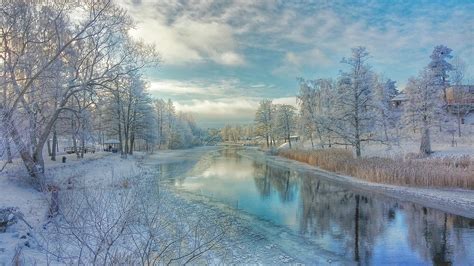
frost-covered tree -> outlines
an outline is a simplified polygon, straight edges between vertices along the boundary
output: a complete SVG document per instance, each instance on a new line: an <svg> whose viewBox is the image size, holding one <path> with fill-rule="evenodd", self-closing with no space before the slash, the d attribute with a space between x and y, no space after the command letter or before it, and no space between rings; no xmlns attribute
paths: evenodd
<svg viewBox="0 0 474 266"><path fill-rule="evenodd" d="M14 144L30 175L37 180L42 180L44 175L43 149L60 117L67 112L75 114L79 111L74 101L83 94L94 95L100 89L109 87L114 81L154 60L155 56L151 48L131 40L128 33L132 23L123 10L109 1L96 1L88 2L66 1L61 2L53 1L44 2L30 1L7 1L2 4L0 22L2 61L4 61L4 78L7 98L1 111L2 124L7 128L9 138ZM85 15L72 18L71 14L77 14L77 11ZM86 112L82 112L81 120L85 121Z"/></svg>
<svg viewBox="0 0 474 266"><path fill-rule="evenodd" d="M158 143L158 149L161 149L166 143L165 138L166 140L165 130L165 126L166 120L165 122L166 112L166 102L162 99L155 99L153 103L156 114L157 133Z"/></svg>
<svg viewBox="0 0 474 266"><path fill-rule="evenodd" d="M427 65L431 72L431 80L432 86L436 86L443 91L443 99L447 105L446 90L447 86L448 88L449 83L448 79L450 75L448 73L454 69L452 65L445 60L452 58L451 52L453 50L443 45L437 45L434 49L430 57L432 61Z"/></svg>
<svg viewBox="0 0 474 266"><path fill-rule="evenodd" d="M443 110L443 91L432 81L436 78L430 68L426 68L421 72L417 78L411 78L406 87L406 92L409 100L405 107L404 114L407 124L411 124L412 127L421 129L421 133L420 154L427 155L432 152L431 148L430 131L431 128L439 123L439 117Z"/></svg>
<svg viewBox="0 0 474 266"><path fill-rule="evenodd" d="M374 90L373 75L367 62L369 54L365 47L357 47L352 49L352 56L349 58L343 58L342 63L346 64L349 68L347 72L342 72L338 82L338 96L336 104L335 117L334 125L332 129L337 135L350 145L354 147L356 152L357 158L361 156L362 143L371 140L373 137L371 133L374 127L373 112L374 112L373 99Z"/></svg>
<svg viewBox="0 0 474 266"><path fill-rule="evenodd" d="M389 132L391 129L395 128L398 123L398 117L396 112L394 112L391 106L391 99L396 96L398 93L395 83L397 82L390 79L385 80L382 76L374 75L374 101L375 112L374 114L376 126L376 132L383 135L382 140L387 143L390 141Z"/></svg>
<svg viewBox="0 0 474 266"><path fill-rule="evenodd" d="M167 148L170 149L176 149L187 148L200 145L204 142L205 134L203 130L198 127L192 115L188 113L180 112L176 113L175 106L172 100L154 99L153 102L153 110L155 122L153 131L156 132L156 142L159 149Z"/></svg>
<svg viewBox="0 0 474 266"><path fill-rule="evenodd" d="M463 59L458 56L455 56L452 61L451 81L453 85L462 85L464 81L464 78L466 70L466 63Z"/></svg>
<svg viewBox="0 0 474 266"><path fill-rule="evenodd" d="M267 147L271 147L274 142L273 129L275 108L271 100L266 99L261 101L258 108L255 116L256 128L260 135L266 139L266 143Z"/></svg>
<svg viewBox="0 0 474 266"><path fill-rule="evenodd" d="M332 125L332 121L335 117L335 105L337 94L335 94L335 85L332 79L328 79L306 80L300 79L300 90L297 96L297 102L299 106L299 121L301 130L305 136L310 138L313 148L314 146L314 138L316 136L322 149L326 145L331 146L331 141L332 133L330 129Z"/></svg>
<svg viewBox="0 0 474 266"><path fill-rule="evenodd" d="M292 148L291 139L291 134L295 131L296 127L297 118L296 117L296 109L294 106L286 104L280 104L276 106L275 125L275 129L279 136L284 138L289 143L289 147Z"/></svg>
<svg viewBox="0 0 474 266"><path fill-rule="evenodd" d="M458 89L463 84L466 70L466 64L464 60L458 56L455 56L452 61L453 70L451 72L451 80L453 85L457 86ZM452 108L456 115L458 136L459 138L462 135L461 128L462 121L469 112L468 108L458 101ZM455 92L457 93L459 98L462 99L469 97L469 92L463 89L459 89Z"/></svg>
<svg viewBox="0 0 474 266"><path fill-rule="evenodd" d="M315 135L319 138L321 146L324 147L322 139L321 112L321 99L322 101L321 92L317 85L317 81L307 81L300 79L299 81L300 85L300 89L297 98L297 102L300 108L299 107L300 114L299 118L301 129L305 136L309 137L311 141L312 147L314 147L314 143L313 138Z"/></svg>

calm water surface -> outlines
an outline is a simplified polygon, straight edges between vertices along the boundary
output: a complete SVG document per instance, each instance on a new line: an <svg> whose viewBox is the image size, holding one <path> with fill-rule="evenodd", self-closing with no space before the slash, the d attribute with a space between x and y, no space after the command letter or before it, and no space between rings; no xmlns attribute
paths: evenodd
<svg viewBox="0 0 474 266"><path fill-rule="evenodd" d="M235 148L225 148L211 155L205 156L197 163L185 162L161 165L161 171L165 176L168 172L168 181L181 189L208 197L231 206L241 212L255 216L279 228L283 227L300 237L302 245L326 250L360 264L449 265L474 265L474 220L428 208L415 204L358 191L330 182L322 180L316 176L299 174L293 170L256 161L248 157L239 155L245 150Z"/></svg>

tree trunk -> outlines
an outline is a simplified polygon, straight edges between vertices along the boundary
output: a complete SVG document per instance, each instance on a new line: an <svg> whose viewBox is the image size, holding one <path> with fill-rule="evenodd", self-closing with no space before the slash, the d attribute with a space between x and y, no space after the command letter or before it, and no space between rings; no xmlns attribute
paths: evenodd
<svg viewBox="0 0 474 266"><path fill-rule="evenodd" d="M80 158L79 155L77 147L76 133L75 122L73 115L71 117L71 129L72 135L73 147L73 151L76 155L77 158Z"/></svg>
<svg viewBox="0 0 474 266"><path fill-rule="evenodd" d="M57 145L57 133L55 129L54 129L53 133L52 150L51 155L51 159L52 161L56 161L56 157L57 147L58 143Z"/></svg>
<svg viewBox="0 0 474 266"><path fill-rule="evenodd" d="M122 154L124 158L126 158L129 151L129 136L127 131L125 127L124 132L124 144L125 146L123 154Z"/></svg>
<svg viewBox="0 0 474 266"><path fill-rule="evenodd" d="M357 158L360 158L361 156L361 143L359 139L356 139L356 143L355 146L356 150L356 154Z"/></svg>
<svg viewBox="0 0 474 266"><path fill-rule="evenodd" d="M458 103L457 113L457 117L458 129L458 137L461 137L461 120L460 107Z"/></svg>
<svg viewBox="0 0 474 266"><path fill-rule="evenodd" d="M129 154L132 155L133 155L134 146L135 136L134 132L132 130L130 138L130 143Z"/></svg>
<svg viewBox="0 0 474 266"><path fill-rule="evenodd" d="M289 146L290 150L292 147L290 134L287 135Z"/></svg>
<svg viewBox="0 0 474 266"><path fill-rule="evenodd" d="M48 156L52 156L51 143L48 137L47 144Z"/></svg>
<svg viewBox="0 0 474 266"><path fill-rule="evenodd" d="M84 158L85 148L85 121L83 120L81 124L81 145L80 158Z"/></svg>
<svg viewBox="0 0 474 266"><path fill-rule="evenodd" d="M34 157L30 155L29 148L25 144L21 138L21 136L17 130L10 117L8 117L3 121L8 123L8 127L9 134L15 144L25 166L29 174L34 180L38 182L44 179L44 164L41 164L42 162L35 161Z"/></svg>
<svg viewBox="0 0 474 266"><path fill-rule="evenodd" d="M430 139L430 134L428 126L421 130L423 131L422 132L420 148L420 154L424 155L428 155L432 153Z"/></svg>
<svg viewBox="0 0 474 266"><path fill-rule="evenodd" d="M9 136L5 136L5 142L7 157L7 163L12 163L12 155L11 150L10 141L8 137Z"/></svg>

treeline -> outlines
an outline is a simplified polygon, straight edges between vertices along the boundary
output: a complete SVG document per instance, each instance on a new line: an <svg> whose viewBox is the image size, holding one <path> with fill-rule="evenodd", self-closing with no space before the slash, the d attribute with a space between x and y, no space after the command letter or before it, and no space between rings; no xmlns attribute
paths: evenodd
<svg viewBox="0 0 474 266"><path fill-rule="evenodd" d="M145 149L162 148L182 148L197 144L201 133L190 115L175 113L172 101L153 100L146 90L147 85L141 74L143 68L156 66L160 60L153 47L132 39L128 33L134 22L123 9L109 1L4 1L1 6L0 27L0 85L0 108L1 154L7 164L18 153L30 174L36 181L44 178L44 164L43 151L46 146L51 159L55 161L59 138L71 139L74 152L81 158L89 143L102 143L107 139L118 139L118 149L124 158L138 147Z"/></svg>
<svg viewBox="0 0 474 266"><path fill-rule="evenodd" d="M424 155L431 153L430 129L436 127L440 130L454 128L454 123L448 112L446 91L449 86L462 84L463 72L466 66L458 57L452 65L448 60L452 58L452 50L441 45L435 47L430 57L431 61L417 76L410 79L402 95L402 105L399 109L394 105L393 98L401 93L397 89L395 81L376 73L368 63L370 57L368 51L363 47L353 48L351 56L340 61L346 66L346 70L341 72L337 78L320 78L312 80L299 79L299 92L297 96L299 112L296 116L294 107L274 104L269 100L261 101L255 117L257 133L266 139L266 143L268 147L275 145L275 139L285 139L291 145L290 134L298 134L310 140L313 147L317 145L321 148L326 148L335 145L344 145L353 147L357 156L361 156L363 144L369 142L377 142L391 144L397 143L403 134L420 134L420 153ZM458 114L457 127L461 136L460 118ZM448 79L452 75L452 82Z"/></svg>
<svg viewBox="0 0 474 266"><path fill-rule="evenodd" d="M255 130L253 125L226 125L221 129L220 134L222 142L223 141L233 142L236 143L243 140L249 140L253 137L255 136Z"/></svg>
<svg viewBox="0 0 474 266"><path fill-rule="evenodd" d="M188 148L194 146L201 145L207 137L207 133L197 126L193 116L189 114L180 112L176 113L174 105L171 100L165 101L162 99L158 99L153 102L156 118L156 129L153 131L156 132L155 144L159 149L163 148L174 149Z"/></svg>
<svg viewBox="0 0 474 266"><path fill-rule="evenodd" d="M257 110L255 119L256 123L256 133L265 139L267 147L275 146L279 138L289 142L289 146L291 147L291 140L290 135L296 131L297 123L297 115L295 106L284 104L273 104L271 100L262 100Z"/></svg>

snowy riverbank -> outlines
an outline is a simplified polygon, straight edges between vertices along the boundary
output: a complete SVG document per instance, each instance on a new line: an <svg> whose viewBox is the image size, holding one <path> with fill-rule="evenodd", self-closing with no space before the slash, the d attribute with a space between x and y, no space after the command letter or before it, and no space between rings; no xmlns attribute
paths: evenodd
<svg viewBox="0 0 474 266"><path fill-rule="evenodd" d="M247 149L243 155L252 157L257 160L263 160L278 165L284 166L300 172L312 174L325 179L331 181L360 190L373 193L377 193L403 201L411 202L450 213L463 216L469 218L474 218L474 190L454 189L420 188L416 188L392 185L381 184L364 181L350 176L340 175L320 169L310 165L278 156L268 156L263 152L256 149Z"/></svg>

